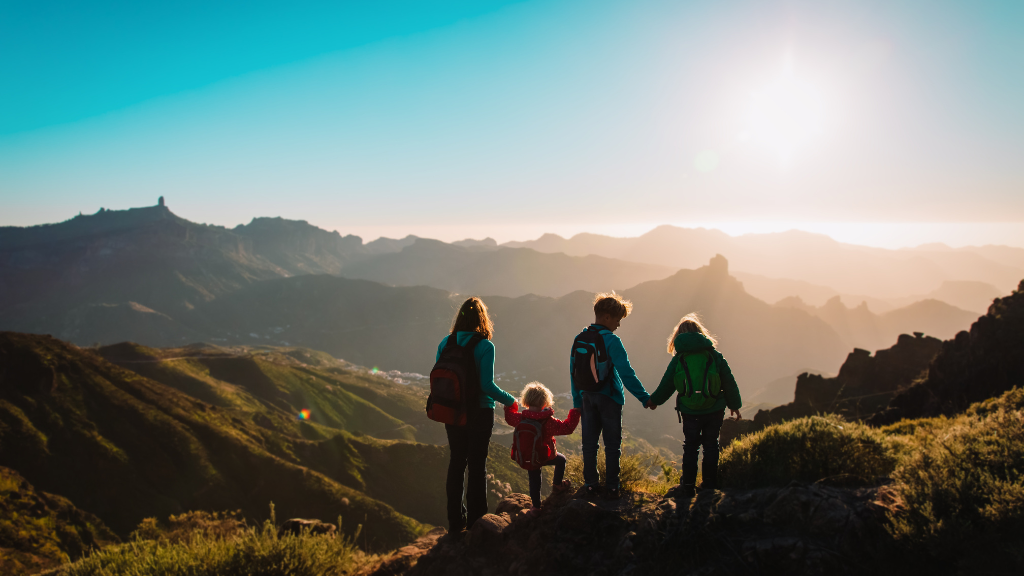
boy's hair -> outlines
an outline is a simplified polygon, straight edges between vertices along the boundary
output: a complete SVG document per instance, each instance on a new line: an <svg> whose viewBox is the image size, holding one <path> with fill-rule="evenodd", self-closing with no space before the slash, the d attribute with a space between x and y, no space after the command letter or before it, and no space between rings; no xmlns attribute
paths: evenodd
<svg viewBox="0 0 1024 576"><path fill-rule="evenodd" d="M604 315L612 317L624 318L628 316L632 309L632 303L613 291L610 293L601 293L596 295L594 301L594 309L595 315L599 316Z"/></svg>
<svg viewBox="0 0 1024 576"><path fill-rule="evenodd" d="M527 407L531 407L542 408L546 406L553 406L554 402L554 398L552 392L543 384L535 381L526 385L521 395L520 404Z"/></svg>
<svg viewBox="0 0 1024 576"><path fill-rule="evenodd" d="M669 355L675 353L674 339L677 335L685 333L700 333L710 340L713 346L717 346L717 339L706 329L697 313L689 313L683 317L670 334L667 347Z"/></svg>
<svg viewBox="0 0 1024 576"><path fill-rule="evenodd" d="M488 313L487 307L479 297L469 297L462 305L453 320L452 327L452 333L461 331L472 332L477 332L483 335L488 340L492 338L494 328Z"/></svg>

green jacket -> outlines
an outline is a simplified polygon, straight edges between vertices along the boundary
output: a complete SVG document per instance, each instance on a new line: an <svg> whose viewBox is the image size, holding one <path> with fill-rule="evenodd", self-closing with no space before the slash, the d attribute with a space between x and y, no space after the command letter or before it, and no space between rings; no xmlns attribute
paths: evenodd
<svg viewBox="0 0 1024 576"><path fill-rule="evenodd" d="M684 333L676 336L674 343L676 354L670 362L657 389L651 396L651 400L657 405L663 404L677 391L674 382L674 378L680 358L679 354L685 352L692 352L710 349L720 377L722 386L722 393L715 404L709 409L701 411L693 411L683 406L677 401L677 409L684 414L693 415L699 415L722 411L727 407L733 410L739 410L742 405L742 400L737 384L729 366L724 357L702 333Z"/></svg>

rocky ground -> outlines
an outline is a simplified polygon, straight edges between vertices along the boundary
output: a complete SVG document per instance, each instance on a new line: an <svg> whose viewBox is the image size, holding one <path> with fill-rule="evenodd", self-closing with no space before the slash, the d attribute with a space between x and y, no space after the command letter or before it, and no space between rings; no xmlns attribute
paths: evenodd
<svg viewBox="0 0 1024 576"><path fill-rule="evenodd" d="M883 556L890 554L884 527L886 509L895 505L887 488L846 489L794 483L786 487L736 491L702 491L693 499L681 497L677 488L664 497L641 493L626 494L620 501L589 501L578 495L554 495L545 502L542 514L528 516L529 497L515 493L500 502L495 513L486 515L467 532L451 536L439 528L366 570L365 576L425 576L571 574L609 575L702 574L859 574L873 568Z"/></svg>

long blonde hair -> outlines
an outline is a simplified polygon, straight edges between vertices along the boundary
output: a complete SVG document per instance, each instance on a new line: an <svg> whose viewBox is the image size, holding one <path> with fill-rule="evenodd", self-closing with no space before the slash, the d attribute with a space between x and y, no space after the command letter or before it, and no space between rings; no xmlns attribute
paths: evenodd
<svg viewBox="0 0 1024 576"><path fill-rule="evenodd" d="M707 329L703 324L698 314L694 312L686 315L680 320L678 324L669 335L667 345L667 350L669 354L675 354L674 340L677 335L685 333L698 333L702 334L711 342L713 346L717 346L717 340Z"/></svg>

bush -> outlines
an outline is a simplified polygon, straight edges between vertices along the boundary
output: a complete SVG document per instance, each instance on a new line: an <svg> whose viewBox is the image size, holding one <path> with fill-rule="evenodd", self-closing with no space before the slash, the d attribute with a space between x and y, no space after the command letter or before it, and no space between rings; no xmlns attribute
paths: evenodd
<svg viewBox="0 0 1024 576"><path fill-rule="evenodd" d="M166 525L161 525L156 518L145 518L131 535L132 540L162 540L177 543L189 540L196 534L212 539L222 539L234 536L245 530L246 526L245 522L241 517L241 511L227 512L190 511L179 515L171 515Z"/></svg>
<svg viewBox="0 0 1024 576"><path fill-rule="evenodd" d="M122 574L142 576L332 576L353 573L377 557L362 553L350 538L340 536L290 535L277 536L273 521L268 521L260 528L246 528L236 531L233 536L197 528L186 540L174 541L163 537L153 540L136 539L126 544L108 547L85 558L47 573L51 576L104 576Z"/></svg>
<svg viewBox="0 0 1024 576"><path fill-rule="evenodd" d="M875 483L877 477L888 476L893 472L897 459L888 439L879 431L857 423L850 423L835 415L802 418L774 425L735 441L724 450L720 459L719 474L722 485L741 488L752 488L787 484L794 480L811 483L822 482L844 485L865 485Z"/></svg>
<svg viewBox="0 0 1024 576"><path fill-rule="evenodd" d="M640 491L653 493L661 495L665 494L671 485L658 475L663 474L661 465L664 461L657 452L636 452L622 455L620 459L620 488L625 491ZM572 454L568 456L565 477L578 487L584 485L583 472L583 461L581 455ZM604 450L600 449L597 458L597 466L600 483L606 483L606 467Z"/></svg>
<svg viewBox="0 0 1024 576"><path fill-rule="evenodd" d="M946 421L946 427L938 433L918 432L907 440L915 447L894 473L896 501L890 516L892 534L900 541L924 546L928 552L939 557L965 548L977 549L983 561L1015 562L1018 567L1024 564L1024 549L1020 548L1020 534L1024 533L1024 412L1020 408L1023 394L1013 389L1002 397L974 405L966 414Z"/></svg>

